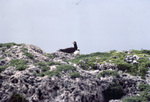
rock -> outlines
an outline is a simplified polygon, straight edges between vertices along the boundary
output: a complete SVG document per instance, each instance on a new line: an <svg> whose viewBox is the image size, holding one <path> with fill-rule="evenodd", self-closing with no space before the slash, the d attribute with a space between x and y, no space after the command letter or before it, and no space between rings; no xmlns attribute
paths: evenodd
<svg viewBox="0 0 150 102"><path fill-rule="evenodd" d="M147 79L146 81L137 76L132 76L128 74L118 70L117 66L115 64L104 62L102 65L97 62L94 63L96 68L96 70L84 70L78 65L68 61L77 57L77 56L73 54L69 54L61 52L57 52L48 54L43 51L39 48L33 45L25 44L18 46L16 45L9 48L3 48L2 46L3 51L0 51L0 56L5 58L0 60L0 64L1 66L8 65L8 68L1 72L0 77L0 102L9 102L9 100L14 93L19 93L17 94L23 95L28 102L103 102L106 100L103 92L107 90L111 85L112 83L116 83L122 86L125 96L134 96L139 94L137 89L137 85L139 85L139 83L149 83L149 79L148 81L149 76L147 74ZM45 64L49 62L58 62L64 65L69 65L74 66L76 70L72 70L59 72L60 77L56 76L49 77L49 73L51 73L51 71L55 72L57 68L56 65L52 65L52 66ZM27 61L26 65L29 66L24 70L16 70L16 66L13 66L9 64L11 59L21 59ZM107 77L99 77L98 75L102 70L107 70L118 71L120 77L115 77L111 76ZM139 57L135 55L130 55L126 56L125 61L129 62L130 63L136 64ZM80 76L73 78L70 77L70 73L78 73ZM88 59L84 58L86 59L80 61L80 63L85 64L87 63L85 62L90 62L91 60L87 58ZM121 102L120 100L112 99L110 99L110 102ZM46 66L46 68L48 68L47 72L41 70L41 68ZM23 53L28 52L28 54L32 56L33 54L33 58L31 58ZM46 73L46 75L42 77L38 75L42 72L42 73ZM40 67L35 64L40 63L38 62L42 63ZM97 57L96 60L97 61L101 59L100 57ZM114 56L115 59L118 56ZM129 53L131 52L126 52Z"/></svg>
<svg viewBox="0 0 150 102"><path fill-rule="evenodd" d="M139 63L136 61L139 59L141 59L136 55L127 55L125 59L123 60L126 61L128 63L135 64Z"/></svg>

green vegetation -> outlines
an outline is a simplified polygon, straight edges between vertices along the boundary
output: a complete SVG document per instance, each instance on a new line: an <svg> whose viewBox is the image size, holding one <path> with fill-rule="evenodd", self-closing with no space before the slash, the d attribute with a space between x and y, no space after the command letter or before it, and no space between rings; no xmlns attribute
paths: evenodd
<svg viewBox="0 0 150 102"><path fill-rule="evenodd" d="M22 49L21 47L21 50L26 51L28 51L28 49L23 47Z"/></svg>
<svg viewBox="0 0 150 102"><path fill-rule="evenodd" d="M27 102L27 101L24 97L24 96L17 93L14 93L9 100L9 102Z"/></svg>
<svg viewBox="0 0 150 102"><path fill-rule="evenodd" d="M68 74L70 75L69 76L72 78L78 78L82 77L79 72L72 72Z"/></svg>
<svg viewBox="0 0 150 102"><path fill-rule="evenodd" d="M26 55L28 58L33 59L34 59L34 55L32 55L32 54L28 52L24 52L23 55Z"/></svg>
<svg viewBox="0 0 150 102"><path fill-rule="evenodd" d="M11 42L13 43L0 43L0 47L5 47L9 48L15 45L20 46L23 44L18 44Z"/></svg>
<svg viewBox="0 0 150 102"><path fill-rule="evenodd" d="M119 99L124 95L124 91L122 87L119 83L114 82L112 83L111 83L107 89L103 91L104 98L106 102L107 102L112 99Z"/></svg>
<svg viewBox="0 0 150 102"><path fill-rule="evenodd" d="M9 67L6 65L2 66L0 66L0 73L3 71L7 68Z"/></svg>
<svg viewBox="0 0 150 102"><path fill-rule="evenodd" d="M128 54L124 52L118 52L114 50L113 50L109 52L98 52L90 54L85 55L81 55L78 57L70 61L77 64L83 69L86 70L93 70L97 69L97 65L96 67L95 63L102 64L105 62L108 63L115 63L113 64L117 65L118 69L128 73L132 75L138 75L142 77L143 78L144 78L146 73L148 70L147 66L148 67L150 67L150 61L148 59L150 56L150 50L132 50L130 54ZM131 64L124 61L124 59L125 59L127 55L136 55L140 57L141 58L136 61L139 63L135 64Z"/></svg>
<svg viewBox="0 0 150 102"><path fill-rule="evenodd" d="M75 71L77 69L73 66L69 65L60 65L56 67L58 68L54 71L46 71L42 72L39 74L37 75L42 76L43 76L47 75L51 77L53 76L57 76L60 77L61 75L61 73L62 71L69 72Z"/></svg>
<svg viewBox="0 0 150 102"><path fill-rule="evenodd" d="M138 87L138 90L141 91L140 96L127 97L122 99L123 101L124 102L149 102L150 100L150 85L141 83Z"/></svg>
<svg viewBox="0 0 150 102"><path fill-rule="evenodd" d="M57 65L62 65L60 63L56 62L39 62L34 64L35 66L39 66L40 67L42 71L47 71L51 68L48 66Z"/></svg>
<svg viewBox="0 0 150 102"><path fill-rule="evenodd" d="M27 64L27 61L20 59L14 59L10 61L10 65L16 67L16 70L20 70L18 71L24 70L29 66L25 65Z"/></svg>
<svg viewBox="0 0 150 102"><path fill-rule="evenodd" d="M120 76L117 71L105 70L101 72L97 75L100 77L104 77L109 76L121 77Z"/></svg>
<svg viewBox="0 0 150 102"><path fill-rule="evenodd" d="M4 59L4 57L0 57L0 61L2 59Z"/></svg>
<svg viewBox="0 0 150 102"><path fill-rule="evenodd" d="M45 54L45 56L50 58L53 59L55 57L50 54Z"/></svg>

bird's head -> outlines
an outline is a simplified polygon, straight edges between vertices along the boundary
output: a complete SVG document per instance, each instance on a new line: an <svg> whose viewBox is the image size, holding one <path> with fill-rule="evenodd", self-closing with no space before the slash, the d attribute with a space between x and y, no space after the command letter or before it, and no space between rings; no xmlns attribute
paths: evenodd
<svg viewBox="0 0 150 102"><path fill-rule="evenodd" d="M76 44L76 41L74 41L73 44Z"/></svg>

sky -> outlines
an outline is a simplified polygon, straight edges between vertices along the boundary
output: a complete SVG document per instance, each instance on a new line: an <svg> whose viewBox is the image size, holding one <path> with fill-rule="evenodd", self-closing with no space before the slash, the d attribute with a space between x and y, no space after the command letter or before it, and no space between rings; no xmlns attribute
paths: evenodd
<svg viewBox="0 0 150 102"><path fill-rule="evenodd" d="M61 48L73 47L72 42L77 41L78 46L82 54L85 54L97 52L101 52L113 50L120 50L118 51L134 49L138 50L145 49L150 49L150 0L0 0L0 43L6 43L10 42L30 44L36 45L48 53L54 52Z"/></svg>

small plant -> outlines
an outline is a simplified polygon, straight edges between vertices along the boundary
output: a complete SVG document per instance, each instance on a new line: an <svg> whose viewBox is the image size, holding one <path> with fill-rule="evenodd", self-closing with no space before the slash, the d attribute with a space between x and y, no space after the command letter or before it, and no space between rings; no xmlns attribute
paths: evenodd
<svg viewBox="0 0 150 102"><path fill-rule="evenodd" d="M5 47L9 48L15 45L20 46L23 44L18 44L11 42L13 43L0 43L0 47Z"/></svg>
<svg viewBox="0 0 150 102"><path fill-rule="evenodd" d="M49 59L53 59L55 57L50 54L45 54L45 56L51 58Z"/></svg>
<svg viewBox="0 0 150 102"><path fill-rule="evenodd" d="M125 62L123 63L118 63L117 66L119 70L126 71L131 69L132 65Z"/></svg>
<svg viewBox="0 0 150 102"><path fill-rule="evenodd" d="M146 91L146 90L150 91L150 85L146 84L140 83L138 87L138 90L141 91Z"/></svg>
<svg viewBox="0 0 150 102"><path fill-rule="evenodd" d="M28 49L23 47L22 49L21 47L21 50L26 51L28 51Z"/></svg>
<svg viewBox="0 0 150 102"><path fill-rule="evenodd" d="M71 72L70 74L69 72L69 76L72 78L80 78L81 76L79 72Z"/></svg>
<svg viewBox="0 0 150 102"><path fill-rule="evenodd" d="M10 61L10 65L14 66L15 68L16 66L16 70L20 70L18 71L24 70L29 66L25 65L27 64L27 61L20 59L14 59Z"/></svg>
<svg viewBox="0 0 150 102"><path fill-rule="evenodd" d="M42 67L42 66L46 66L46 63L44 62L37 62L39 63L35 63L34 65Z"/></svg>
<svg viewBox="0 0 150 102"><path fill-rule="evenodd" d="M70 65L60 65L58 66L57 67L57 71L61 71L59 72L63 71L67 71L72 70L70 71L75 71L76 69L74 66Z"/></svg>
<svg viewBox="0 0 150 102"><path fill-rule="evenodd" d="M140 96L136 96L128 97L122 99L123 102L149 102L150 98L150 92L149 94L150 89L150 85L141 83L140 85L139 83L138 90L143 92L140 93Z"/></svg>
<svg viewBox="0 0 150 102"><path fill-rule="evenodd" d="M33 59L34 59L34 55L32 55L32 54L28 52L24 52L23 56L24 55L26 55L28 58Z"/></svg>
<svg viewBox="0 0 150 102"><path fill-rule="evenodd" d="M123 102L148 102L146 101L142 101L141 97L137 96L133 96L131 97L127 97L122 99Z"/></svg>
<svg viewBox="0 0 150 102"><path fill-rule="evenodd" d="M24 97L23 95L16 93L14 93L9 100L9 102L27 102L27 101Z"/></svg>
<svg viewBox="0 0 150 102"><path fill-rule="evenodd" d="M73 66L69 65L60 65L56 67L58 68L54 71L48 71L47 68L49 69L49 66L48 68L47 66L45 71L40 73L41 74L37 74L40 76L44 76L47 75L51 77L53 76L57 76L60 77L62 71L69 72L67 71L71 71L71 72L76 70L77 69Z"/></svg>
<svg viewBox="0 0 150 102"><path fill-rule="evenodd" d="M61 63L55 62L47 62L47 65L51 66L54 65L61 65Z"/></svg>
<svg viewBox="0 0 150 102"><path fill-rule="evenodd" d="M97 75L100 77L104 77L109 76L121 77L120 76L117 71L113 71L108 70L101 72Z"/></svg>
<svg viewBox="0 0 150 102"><path fill-rule="evenodd" d="M150 55L150 50L141 50L142 53Z"/></svg>
<svg viewBox="0 0 150 102"><path fill-rule="evenodd" d="M42 66L41 69L43 71L48 71L50 68L46 66Z"/></svg>
<svg viewBox="0 0 150 102"><path fill-rule="evenodd" d="M0 73L5 70L8 66L6 65L4 66L0 66Z"/></svg>

